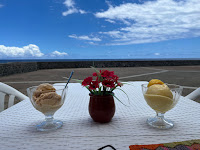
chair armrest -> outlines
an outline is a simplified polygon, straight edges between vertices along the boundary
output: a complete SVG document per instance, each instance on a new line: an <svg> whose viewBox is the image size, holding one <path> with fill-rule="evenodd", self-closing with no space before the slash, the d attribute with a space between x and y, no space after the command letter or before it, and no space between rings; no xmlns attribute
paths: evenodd
<svg viewBox="0 0 200 150"><path fill-rule="evenodd" d="M200 88L198 88L186 96L184 97L194 100L199 97L200 97Z"/></svg>
<svg viewBox="0 0 200 150"><path fill-rule="evenodd" d="M10 86L1 82L0 83L0 91L5 93L9 95L15 95L17 99L18 98L19 100L23 100L28 98L28 97L17 90Z"/></svg>

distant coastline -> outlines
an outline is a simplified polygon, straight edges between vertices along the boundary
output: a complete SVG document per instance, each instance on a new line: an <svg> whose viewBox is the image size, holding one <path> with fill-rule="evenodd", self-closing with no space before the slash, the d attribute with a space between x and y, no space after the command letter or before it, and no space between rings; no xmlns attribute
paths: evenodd
<svg viewBox="0 0 200 150"><path fill-rule="evenodd" d="M21 62L72 62L89 61L162 61L179 60L200 60L200 58L139 58L141 59L135 58L137 59L0 59L0 62L1 64L4 63Z"/></svg>

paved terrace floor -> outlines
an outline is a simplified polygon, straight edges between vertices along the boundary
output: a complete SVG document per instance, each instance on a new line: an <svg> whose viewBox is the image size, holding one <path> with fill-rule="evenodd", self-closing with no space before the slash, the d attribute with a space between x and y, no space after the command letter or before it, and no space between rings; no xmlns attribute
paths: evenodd
<svg viewBox="0 0 200 150"><path fill-rule="evenodd" d="M200 66L163 66L161 67L126 67L120 68L122 67L110 68L96 68L99 69L109 69L110 71L114 71L119 77L121 81L148 81L152 79L159 79L166 83L177 84L185 87L182 95L184 96L196 89L198 87L200 87ZM66 82L66 79L62 78L64 77L68 77L69 76L71 71L74 70L74 73L73 78L76 79L83 79L89 76L91 76L94 71L94 69L90 68L72 68L68 69L57 69L39 70L34 72L30 72L21 74L9 75L11 76L0 77L0 82L6 83L7 84L15 88L20 91L26 95L27 95L26 90L28 87L41 84L42 83L53 83ZM194 101L200 102L200 98Z"/></svg>

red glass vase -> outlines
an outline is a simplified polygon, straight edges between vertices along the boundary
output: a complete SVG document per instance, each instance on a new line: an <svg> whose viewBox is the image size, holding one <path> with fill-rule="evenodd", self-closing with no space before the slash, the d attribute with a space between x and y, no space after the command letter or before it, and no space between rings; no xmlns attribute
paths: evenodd
<svg viewBox="0 0 200 150"><path fill-rule="evenodd" d="M114 99L112 95L103 95L105 96L95 95L89 94L90 96L89 109L89 113L91 117L95 122L104 123L110 122L113 117L115 113L115 106Z"/></svg>

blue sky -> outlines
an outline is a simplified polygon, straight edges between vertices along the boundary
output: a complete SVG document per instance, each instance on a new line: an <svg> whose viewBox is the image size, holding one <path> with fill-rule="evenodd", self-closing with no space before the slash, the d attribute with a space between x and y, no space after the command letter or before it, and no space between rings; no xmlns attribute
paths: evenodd
<svg viewBox="0 0 200 150"><path fill-rule="evenodd" d="M32 58L41 59L45 58L83 59L110 59L167 58L200 58L200 5L199 0L110 0L16 0L0 0L0 59L17 58L23 59Z"/></svg>

